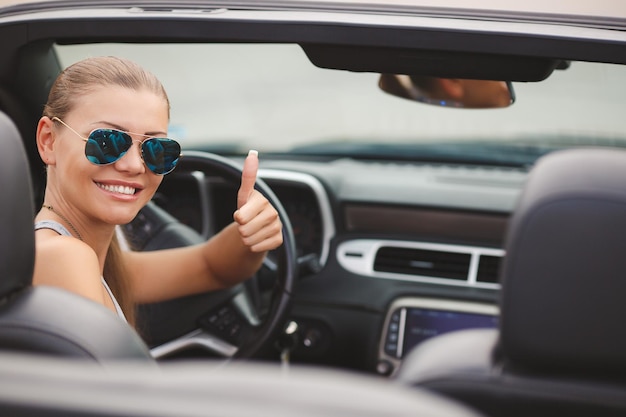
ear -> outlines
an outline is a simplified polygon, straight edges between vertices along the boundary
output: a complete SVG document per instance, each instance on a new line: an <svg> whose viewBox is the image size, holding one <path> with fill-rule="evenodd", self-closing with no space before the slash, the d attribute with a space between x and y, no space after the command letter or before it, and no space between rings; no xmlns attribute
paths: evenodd
<svg viewBox="0 0 626 417"><path fill-rule="evenodd" d="M464 93L463 83L461 79L436 78L436 80L440 87L445 93L447 97L457 101L462 101Z"/></svg>
<svg viewBox="0 0 626 417"><path fill-rule="evenodd" d="M54 150L55 134L54 136L53 127L54 123L47 115L40 118L37 126L36 139L38 152L43 162L47 165L55 165L56 161Z"/></svg>

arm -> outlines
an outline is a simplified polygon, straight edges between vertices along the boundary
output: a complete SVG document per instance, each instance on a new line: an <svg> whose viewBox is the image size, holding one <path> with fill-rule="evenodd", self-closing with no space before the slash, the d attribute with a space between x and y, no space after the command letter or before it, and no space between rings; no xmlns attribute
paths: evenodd
<svg viewBox="0 0 626 417"><path fill-rule="evenodd" d="M249 278L259 269L268 250L274 249L282 244L282 225L275 209L254 187L258 165L256 154L251 152L244 165L241 186L238 193L237 211L233 215L235 221L205 243L189 247L149 252L130 252L124 254L133 289L136 302L154 302L196 293L229 287Z"/></svg>

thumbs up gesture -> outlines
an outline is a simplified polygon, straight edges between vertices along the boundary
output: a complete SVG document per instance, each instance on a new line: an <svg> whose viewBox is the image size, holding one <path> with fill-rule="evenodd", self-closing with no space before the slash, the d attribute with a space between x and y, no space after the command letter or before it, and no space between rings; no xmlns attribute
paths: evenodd
<svg viewBox="0 0 626 417"><path fill-rule="evenodd" d="M254 189L259 164L257 151L251 150L246 158L242 172L241 184L237 196L237 209L233 216L236 223L243 243L253 252L262 252L277 248L282 244L282 224L276 210L262 194Z"/></svg>

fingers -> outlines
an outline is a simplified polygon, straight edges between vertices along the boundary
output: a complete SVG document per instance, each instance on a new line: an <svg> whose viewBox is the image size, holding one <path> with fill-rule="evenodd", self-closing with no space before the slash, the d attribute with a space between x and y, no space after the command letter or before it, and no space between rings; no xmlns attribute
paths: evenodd
<svg viewBox="0 0 626 417"><path fill-rule="evenodd" d="M237 209L241 208L248 200L253 191L256 180L259 162L258 161L258 152L255 150L250 150L244 162L242 173L241 183L237 197Z"/></svg>
<svg viewBox="0 0 626 417"><path fill-rule="evenodd" d="M254 252L260 252L274 249L281 245L283 241L282 234L282 224L276 210L262 194L257 191L253 190L248 199L248 202L240 209L234 213L234 219L238 224L239 233L243 243L247 246Z"/></svg>

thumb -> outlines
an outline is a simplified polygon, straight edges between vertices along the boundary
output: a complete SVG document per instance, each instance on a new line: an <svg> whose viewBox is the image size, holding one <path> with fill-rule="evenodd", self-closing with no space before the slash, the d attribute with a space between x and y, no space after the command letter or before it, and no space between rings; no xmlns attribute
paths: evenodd
<svg viewBox="0 0 626 417"><path fill-rule="evenodd" d="M242 173L241 183L237 197L237 209L241 208L248 200L253 191L256 180L258 168L258 152L255 150L250 150L244 162Z"/></svg>

